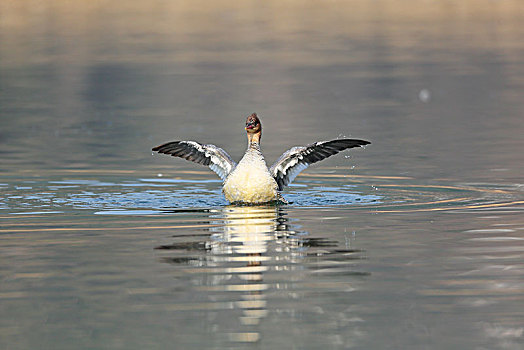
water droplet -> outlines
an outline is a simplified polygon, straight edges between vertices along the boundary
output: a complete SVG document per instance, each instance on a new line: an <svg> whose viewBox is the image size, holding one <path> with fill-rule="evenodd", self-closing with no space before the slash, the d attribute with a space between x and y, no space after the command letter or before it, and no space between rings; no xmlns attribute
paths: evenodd
<svg viewBox="0 0 524 350"><path fill-rule="evenodd" d="M421 89L418 95L420 101L424 103L425 103L429 102L431 98L431 94L429 90L425 89Z"/></svg>

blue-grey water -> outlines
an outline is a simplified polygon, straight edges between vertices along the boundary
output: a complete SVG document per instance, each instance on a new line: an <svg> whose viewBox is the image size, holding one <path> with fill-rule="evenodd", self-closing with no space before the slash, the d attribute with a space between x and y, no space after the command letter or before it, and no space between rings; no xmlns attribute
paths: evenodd
<svg viewBox="0 0 524 350"><path fill-rule="evenodd" d="M520 1L401 1L273 2L72 1L0 1L0 349L524 349L524 8ZM151 148L166 141L186 139L219 145L238 161L246 146L244 119L257 111L264 127L262 148L269 165L290 147L344 136L371 140L371 146L342 153L306 169L283 194L292 205L243 207L229 205L221 193L221 181L205 167L151 152Z"/></svg>

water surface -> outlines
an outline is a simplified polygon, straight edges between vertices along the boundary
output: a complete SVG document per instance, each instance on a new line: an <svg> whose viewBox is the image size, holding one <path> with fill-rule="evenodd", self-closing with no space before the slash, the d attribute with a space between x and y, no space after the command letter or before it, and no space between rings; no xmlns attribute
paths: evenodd
<svg viewBox="0 0 524 350"><path fill-rule="evenodd" d="M524 10L518 1L407 2L394 0L307 4L274 2L233 4L228 2L174 4L166 1L113 3L0 2L0 348L10 349L252 349L523 349L524 340L524 220L523 170ZM219 145L238 160L247 146L242 123L250 112L258 112L264 126L262 148L269 164L290 147L344 136L371 140L371 146L346 152L308 168L283 194L293 205L244 207L228 205L221 192L219 178L203 167L171 157L151 154L151 148L168 140L187 139Z"/></svg>

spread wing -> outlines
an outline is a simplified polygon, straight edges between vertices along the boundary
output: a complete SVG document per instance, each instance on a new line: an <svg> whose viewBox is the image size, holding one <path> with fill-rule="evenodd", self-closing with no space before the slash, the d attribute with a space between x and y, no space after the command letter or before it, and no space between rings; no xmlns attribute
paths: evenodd
<svg viewBox="0 0 524 350"><path fill-rule="evenodd" d="M235 168L236 164L224 150L212 144L205 145L194 141L173 141L153 148L152 150L160 153L179 157L207 166L216 173L217 173L223 181L231 171Z"/></svg>
<svg viewBox="0 0 524 350"><path fill-rule="evenodd" d="M366 145L371 143L369 141L354 139L339 139L337 140L316 142L304 147L294 147L284 153L270 168L270 173L275 179L278 185L280 191L286 186L294 180L297 175L311 164L315 163L347 149Z"/></svg>

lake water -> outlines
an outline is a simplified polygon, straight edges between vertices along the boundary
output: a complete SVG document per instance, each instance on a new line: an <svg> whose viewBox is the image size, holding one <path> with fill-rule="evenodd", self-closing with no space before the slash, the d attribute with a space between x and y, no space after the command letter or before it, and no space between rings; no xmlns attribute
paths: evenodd
<svg viewBox="0 0 524 350"><path fill-rule="evenodd" d="M170 1L82 2L0 1L0 349L524 349L524 7L520 1L363 1L304 3L296 1L242 2L219 1L174 3ZM371 140L370 146L345 152L306 169L283 194L293 205L244 207L229 205L222 195L220 179L207 168L175 158L150 153L152 147L171 140L186 139L219 145L238 161L245 149L244 119L257 111L264 126L262 148L269 165L290 147L342 136Z"/></svg>

